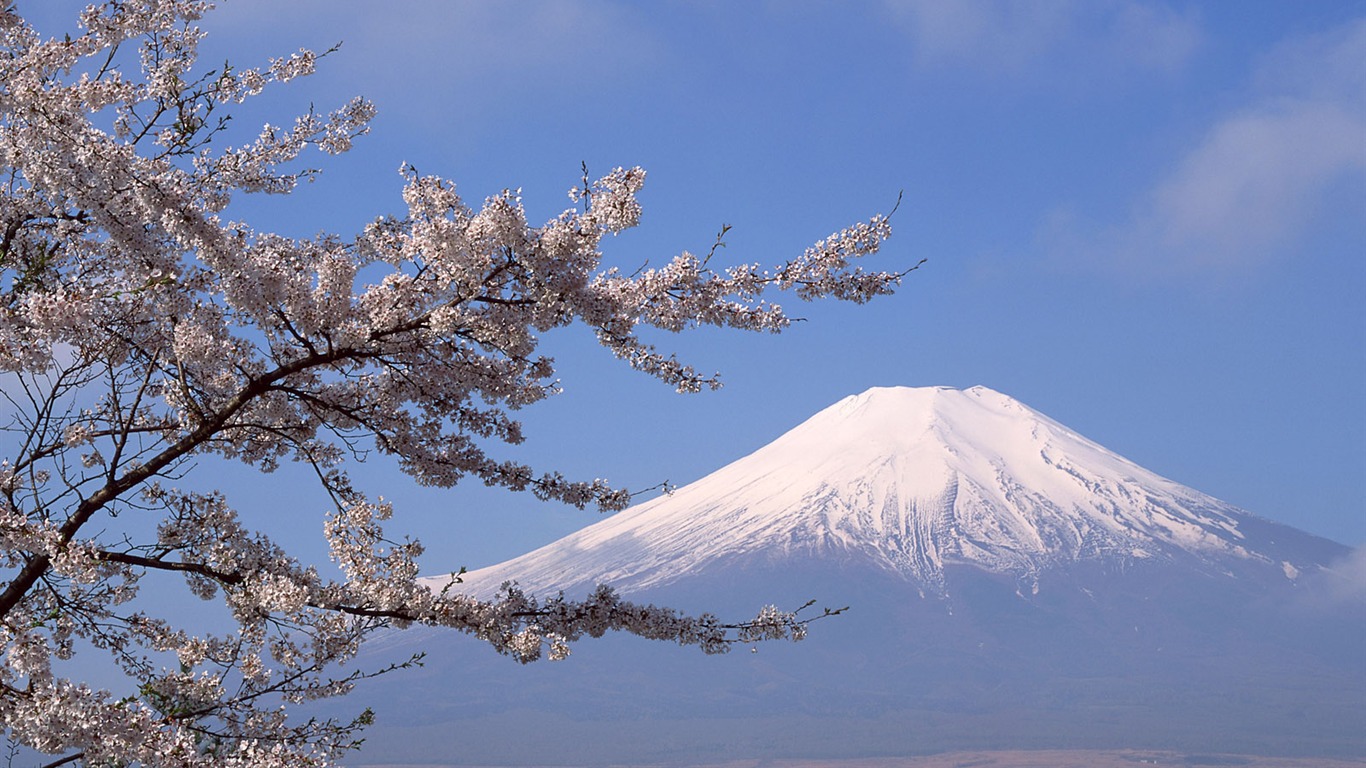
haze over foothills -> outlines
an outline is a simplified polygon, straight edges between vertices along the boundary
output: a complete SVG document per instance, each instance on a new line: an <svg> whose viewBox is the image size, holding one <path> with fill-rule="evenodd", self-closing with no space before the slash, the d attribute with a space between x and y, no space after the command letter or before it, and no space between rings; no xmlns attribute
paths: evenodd
<svg viewBox="0 0 1366 768"><path fill-rule="evenodd" d="M344 43L311 77L277 90L235 120L244 135L310 107L327 110L361 93L380 110L371 135L289 199L243 199L235 212L290 234L356 231L376 215L401 210L399 163L454 179L470 201L519 186L532 219L554 218L583 173L639 164L648 171L642 226L608 243L608 261L629 271L686 249L704 254L727 223L723 262L769 261L798 251L842 226L895 207L893 239L871 267L909 267L928 257L897 295L864 307L802 306L807 322L779 337L663 339L686 361L723 374L724 390L685 397L624 368L577 331L553 337L565 394L524 413L529 442L510 455L575 476L602 476L631 488L685 483L753 451L828 404L876 385L984 385L1023 401L1148 469L1265 517L1353 546L1366 543L1366 5L1360 2L871 2L853 3L397 2L232 0L206 18L205 64L226 58L245 66L298 49ZM592 523L595 515L472 486L445 493L417 489L380 459L358 481L395 502L404 527L423 538L432 572L498 563ZM267 481L230 485L241 506L282 497L303 510L325 505L284 470ZM82 2L19 0L41 29L59 35ZM280 532L318 549L319 514L282 518Z"/></svg>

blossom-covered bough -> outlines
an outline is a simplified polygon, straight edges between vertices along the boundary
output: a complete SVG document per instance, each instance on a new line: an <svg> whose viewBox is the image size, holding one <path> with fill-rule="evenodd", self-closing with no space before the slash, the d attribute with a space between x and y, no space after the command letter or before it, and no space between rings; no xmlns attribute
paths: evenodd
<svg viewBox="0 0 1366 768"><path fill-rule="evenodd" d="M88 7L72 35L44 40L22 19L11 0L0 0L0 370L5 410L0 447L0 723L10 740L53 755L56 764L289 766L327 764L352 745L368 714L349 722L287 719L290 703L346 693L359 678L384 671L337 672L381 628L423 623L471 633L522 661L565 655L568 642L614 630L721 651L734 642L802 636L807 618L773 609L737 625L622 601L605 587L581 601L533 599L510 585L493 601L429 590L417 582L418 541L387 538L381 527L392 509L352 487L344 466L366 450L390 454L417 483L447 488L466 478L583 507L622 509L630 495L600 480L578 481L492 457L487 448L523 440L512 412L555 393L551 361L537 354L539 333L578 323L627 364L687 392L718 384L643 340L642 329L682 330L705 325L775 332L790 322L780 307L762 299L770 289L860 302L891 291L903 273L863 271L854 259L875 252L890 232L885 216L845 229L775 268L713 266L686 252L659 268L624 274L602 265L601 240L637 224L643 170L616 170L575 190L573 208L541 226L530 226L516 194L504 193L469 207L449 182L404 168L406 214L377 219L356 236L283 237L227 218L235 192L287 193L310 172L294 168L301 151L344 152L365 129L374 109L360 98L327 115L309 114L229 147L225 110L273 85L310 73L317 57L305 51L255 69L197 68L198 20L209 4L187 0L111 0ZM267 472L288 461L309 466L332 503L323 528L340 575L326 576L251 528L223 493L192 484L194 461L224 457ZM195 596L223 601L236 629L220 635L154 614L136 595L154 577L184 581ZM64 672L76 652L107 655L129 682L125 691L95 690Z"/></svg>

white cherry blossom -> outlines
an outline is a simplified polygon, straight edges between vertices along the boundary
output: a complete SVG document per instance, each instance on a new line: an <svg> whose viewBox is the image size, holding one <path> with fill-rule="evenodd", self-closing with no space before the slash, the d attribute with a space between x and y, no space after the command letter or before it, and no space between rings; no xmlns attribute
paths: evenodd
<svg viewBox="0 0 1366 768"><path fill-rule="evenodd" d="M300 50L253 68L203 67L197 59L205 1L109 0L87 7L70 37L45 39L0 0L0 374L4 381L0 479L0 725L11 739L64 760L156 766L324 766L351 748L370 714L345 722L291 719L290 704L347 693L361 679L387 670L345 671L365 639L380 629L425 624L473 634L519 661L565 657L574 641L618 630L722 653L733 644L802 636L809 619L771 607L744 623L628 603L603 586L583 601L531 597L510 584L488 602L418 584L419 541L385 532L393 507L352 486L345 465L359 451L389 453L416 483L446 488L468 479L582 507L621 510L631 495L601 479L580 479L496 458L491 449L524 439L513 412L556 393L555 369L538 351L543 332L578 323L628 365L687 393L719 383L644 340L642 329L684 331L704 326L779 332L791 321L773 291L862 302L893 290L903 274L860 267L891 233L884 215L835 233L786 263L720 266L688 252L630 276L603 264L603 238L638 225L644 170L622 167L574 189L570 208L542 225L530 223L515 189L470 205L447 179L402 168L404 215L377 218L360 233L291 238L225 218L239 192L287 193L312 173L295 165L304 152L343 153L366 131L375 109L363 99L268 126L234 146L223 122L231 106L315 70L321 56ZM340 578L326 578L256 529L225 493L194 484L196 459L232 459L266 472L290 461L312 468L333 508L323 529ZM237 629L223 635L183 623L174 609L153 616L136 596L153 578L183 582L192 596L223 603ZM76 654L104 655L128 683L114 692L68 678L62 661Z"/></svg>

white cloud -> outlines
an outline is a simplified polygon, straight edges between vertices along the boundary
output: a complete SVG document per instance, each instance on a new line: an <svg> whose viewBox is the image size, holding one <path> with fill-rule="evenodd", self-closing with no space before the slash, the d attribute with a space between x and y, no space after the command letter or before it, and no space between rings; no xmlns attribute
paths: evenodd
<svg viewBox="0 0 1366 768"><path fill-rule="evenodd" d="M352 88L377 99L400 104L403 99L417 112L496 107L640 77L654 65L656 46L644 21L631 6L595 0L571 3L543 0L510 3L464 0L437 3L401 0L378 3L335 0L241 0L225 4L209 18L213 26L235 36L278 37L283 47L271 53L289 52L303 42L316 47L343 40L342 52L326 69L347 69Z"/></svg>
<svg viewBox="0 0 1366 768"><path fill-rule="evenodd" d="M1174 70L1184 64L1199 42L1199 27L1190 16L1177 13L1164 5L1126 0L1032 0L1028 2L1008 2L1004 0L886 0L885 5L910 34L915 58L921 65L965 67L991 73L1016 73L1032 65L1062 64L1159 70Z"/></svg>
<svg viewBox="0 0 1366 768"><path fill-rule="evenodd" d="M1304 229L1334 181L1346 173L1366 171L1366 118L1348 105L1309 100L1255 109L1226 118L1211 129L1204 139L1154 191L1144 228L1155 235L1155 246L1193 266L1228 266L1266 258L1283 247Z"/></svg>
<svg viewBox="0 0 1366 768"><path fill-rule="evenodd" d="M1360 179L1366 167L1366 19L1325 34L1295 39L1270 53L1257 69L1245 101L1212 123L1169 168L1137 204L1128 222L1088 244L1086 251L1103 254L1105 262L1161 274L1207 270L1225 272L1265 262L1291 249L1325 207L1342 202L1333 198L1345 180ZM1365 203L1359 195L1351 204Z"/></svg>
<svg viewBox="0 0 1366 768"><path fill-rule="evenodd" d="M1315 575L1315 591L1311 593L1312 599L1329 607L1366 603L1366 545L1354 549L1341 559L1332 563L1322 572Z"/></svg>

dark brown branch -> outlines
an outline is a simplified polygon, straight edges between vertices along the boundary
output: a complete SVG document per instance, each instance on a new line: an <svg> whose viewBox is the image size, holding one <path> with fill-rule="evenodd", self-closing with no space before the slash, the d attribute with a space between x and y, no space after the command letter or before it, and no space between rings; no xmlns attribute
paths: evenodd
<svg viewBox="0 0 1366 768"><path fill-rule="evenodd" d="M43 768L58 768L59 766L68 765L84 758L85 754L84 751L81 751L40 767Z"/></svg>
<svg viewBox="0 0 1366 768"><path fill-rule="evenodd" d="M239 573L231 573L219 571L202 564L182 561L172 561L118 552L100 551L96 553L96 558L101 561L119 563L157 570L182 572L207 577L224 584L240 584L246 577Z"/></svg>
<svg viewBox="0 0 1366 768"><path fill-rule="evenodd" d="M121 477L110 481L83 501L58 530L60 545L65 546L95 513L125 493L153 477L164 468L187 455L222 431L231 419L248 404L268 391L278 382L298 373L344 360L371 357L379 353L368 350L345 348L330 353L310 355L280 366L271 372L250 381L213 416L204 420L192 431L145 463L137 466ZM51 565L51 557L43 552L29 557L20 571L0 595L0 616L7 616ZM370 334L372 340L397 332L407 323Z"/></svg>

